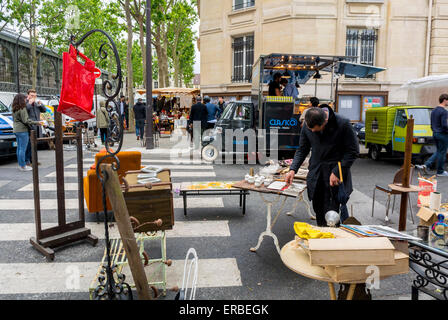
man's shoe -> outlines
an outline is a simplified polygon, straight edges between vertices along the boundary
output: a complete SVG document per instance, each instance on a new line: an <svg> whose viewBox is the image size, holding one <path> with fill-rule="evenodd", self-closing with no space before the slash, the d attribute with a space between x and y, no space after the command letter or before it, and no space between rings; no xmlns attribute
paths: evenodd
<svg viewBox="0 0 448 320"><path fill-rule="evenodd" d="M437 175L437 176L442 177L448 177L448 172L446 171L442 172L444 173L438 174Z"/></svg>
<svg viewBox="0 0 448 320"><path fill-rule="evenodd" d="M427 173L427 168L428 170L427 166L423 164L424 165L416 165L415 167L420 170L422 170L426 175Z"/></svg>
<svg viewBox="0 0 448 320"><path fill-rule="evenodd" d="M19 165L19 170L22 171L31 171L34 170L30 167L28 166L20 167Z"/></svg>
<svg viewBox="0 0 448 320"><path fill-rule="evenodd" d="M139 136L137 136L137 140L139 140Z"/></svg>

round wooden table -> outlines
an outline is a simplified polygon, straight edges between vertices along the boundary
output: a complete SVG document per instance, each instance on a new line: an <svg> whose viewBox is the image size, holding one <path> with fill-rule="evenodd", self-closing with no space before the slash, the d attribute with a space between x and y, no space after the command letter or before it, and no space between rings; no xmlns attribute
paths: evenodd
<svg viewBox="0 0 448 320"><path fill-rule="evenodd" d="M328 283L331 300L337 300L336 291L335 293L334 283L338 283L332 279L322 266L312 266L310 263L310 257L301 247L297 245L295 239L289 242L281 249L280 256L284 264L291 270L305 277L320 281L324 281ZM343 282L350 284L349 290L347 296L347 300L352 300L357 283L365 283L365 281L359 281L355 282Z"/></svg>

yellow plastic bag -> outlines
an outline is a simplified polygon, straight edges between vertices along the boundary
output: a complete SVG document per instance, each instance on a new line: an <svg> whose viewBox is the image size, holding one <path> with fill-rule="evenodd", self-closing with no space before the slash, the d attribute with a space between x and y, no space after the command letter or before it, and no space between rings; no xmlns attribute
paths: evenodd
<svg viewBox="0 0 448 320"><path fill-rule="evenodd" d="M312 226L306 223L300 222L295 222L294 225L294 229L296 233L300 238L305 239L319 239L330 238L334 238L333 234L329 232L323 232L313 228Z"/></svg>

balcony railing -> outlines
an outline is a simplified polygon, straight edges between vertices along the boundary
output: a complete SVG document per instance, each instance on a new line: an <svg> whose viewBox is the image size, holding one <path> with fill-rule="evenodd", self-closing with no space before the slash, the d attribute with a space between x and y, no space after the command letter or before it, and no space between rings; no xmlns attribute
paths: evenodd
<svg viewBox="0 0 448 320"><path fill-rule="evenodd" d="M255 0L247 0L240 3L235 3L237 4L233 5L233 11L234 11L246 8L253 7L255 6Z"/></svg>

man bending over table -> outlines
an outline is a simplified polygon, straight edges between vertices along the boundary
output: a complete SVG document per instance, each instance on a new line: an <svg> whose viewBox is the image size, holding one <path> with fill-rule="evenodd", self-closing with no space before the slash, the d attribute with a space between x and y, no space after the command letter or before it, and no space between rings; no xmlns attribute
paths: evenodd
<svg viewBox="0 0 448 320"><path fill-rule="evenodd" d="M316 216L317 226L327 226L325 218L326 212L333 210L339 212L340 203L337 198L340 181L338 163L340 160L342 169L344 186L348 196L353 190L350 169L359 153L359 145L353 129L348 119L334 113L332 109L327 105L323 105L319 108L313 107L308 110L305 116L305 125L301 132L299 146L295 154L294 159L289 172L286 177L286 183L290 186L295 175L311 150L312 152L309 164L309 172L307 178L307 182L308 196L312 203ZM342 222L349 217L341 217Z"/></svg>

